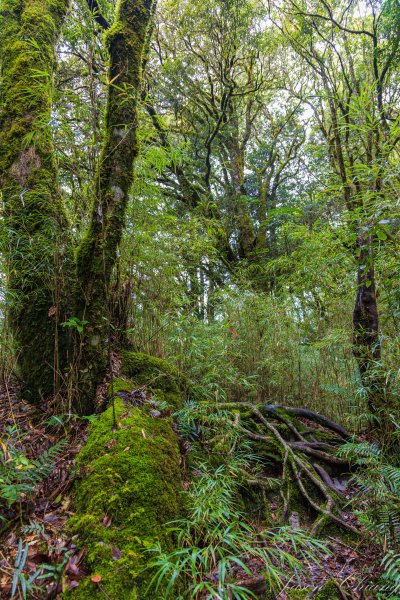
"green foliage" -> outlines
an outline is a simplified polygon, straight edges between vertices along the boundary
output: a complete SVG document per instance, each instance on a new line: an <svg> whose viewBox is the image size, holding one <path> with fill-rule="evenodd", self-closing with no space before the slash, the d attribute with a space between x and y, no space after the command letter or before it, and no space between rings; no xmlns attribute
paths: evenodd
<svg viewBox="0 0 400 600"><path fill-rule="evenodd" d="M237 504L239 477L238 467L242 468L242 463L233 461L229 464L229 469L222 465L214 469L204 463L196 466L196 473L190 490L185 493L187 517L174 523L172 530L177 537L177 549L168 553L159 544L151 550L156 555L149 567L158 569L150 583L159 594L166 584L162 598L196 598L200 597L243 600L255 597L244 585L237 583L242 577L251 576L252 572L247 562L255 559L262 564L262 572L266 578L268 588L277 591L280 587L285 574L289 572L295 579L302 569L300 558L315 561L325 549L324 545L300 530L295 531L283 528L272 531L257 528L249 523Z"/></svg>
<svg viewBox="0 0 400 600"><path fill-rule="evenodd" d="M17 552L14 565L11 593L11 598L21 597L25 600L33 597L38 594L42 594L46 593L45 586L39 584L39 581L46 580L53 580L57 585L60 581L70 555L66 548L58 548L64 552L64 558L58 565L52 565L42 564L33 574L26 574L24 571L27 566L27 562L29 549L29 543L23 544L23 540L19 537ZM32 527L25 533L31 533L35 529Z"/></svg>
<svg viewBox="0 0 400 600"><path fill-rule="evenodd" d="M360 521L373 535L376 542L382 545L384 549L384 554L381 565L383 572L376 591L377 597L382 599L399 597L400 591L400 469L398 465L398 456L394 457L395 463L389 462L391 457L386 455L378 445L365 442L361 443L351 442L341 448L341 454L350 458L360 468L354 476L354 480L360 491L354 503L355 507L362 502L362 508L355 511ZM400 426L394 421L395 430L392 434L393 447L397 448L400 437Z"/></svg>
<svg viewBox="0 0 400 600"><path fill-rule="evenodd" d="M306 301L301 307L295 300L283 294L272 297L257 294L250 290L239 292L226 289L218 304L215 320L208 322L200 321L193 317L180 314L164 317L164 328L169 354L182 372L186 373L205 397L212 402L250 398L262 401L267 398L270 403L306 406L326 414L339 421L346 420L351 427L355 415L364 409L362 399L356 402L355 368L348 330L344 329L338 312L332 310L330 322L321 319L315 320L317 308Z"/></svg>
<svg viewBox="0 0 400 600"><path fill-rule="evenodd" d="M0 479L0 498L7 503L9 507L21 500L21 496L25 495L29 496L35 489L37 485L48 477L53 470L59 457L66 445L65 440L61 440L44 452L38 458L30 459L21 451L20 433L17 428L9 428L7 435L1 442Z"/></svg>
<svg viewBox="0 0 400 600"><path fill-rule="evenodd" d="M15 560L12 585L11 594L11 598L15 598L16 596L20 592L24 600L32 595L34 591L38 591L38 587L35 583L41 572L40 570L35 571L35 573L28 577L23 573L28 556L29 545L27 542L23 548L22 538L19 539L17 554Z"/></svg>
<svg viewBox="0 0 400 600"><path fill-rule="evenodd" d="M88 323L88 321L79 319L78 317L71 316L68 320L62 323L61 322L61 326L71 328L75 330L79 333L82 334L84 330L84 326Z"/></svg>
<svg viewBox="0 0 400 600"><path fill-rule="evenodd" d="M76 487L77 515L70 525L89 546L88 569L101 573L108 596L136 598L147 584L146 549L157 542L154 584L161 593L246 597L247 592L235 583L238 567L252 557L263 562L271 588L278 588L284 567L298 571L298 562L278 549L285 544L318 547L300 533L263 531L247 521L245 475L256 478L276 450L245 443L235 424L236 413L219 409L218 402L239 400L296 405L317 410L353 429L359 428L368 398L377 391L390 422L398 414L400 344L399 189L399 12L396 0L379 1L366 8L363 2L306 2L294 11L292 2L262 3L251 0L160 0L155 16L152 3L101 0L93 15L84 0L74 1L57 44L69 3L64 0L4 0L0 18L0 162L2 271L8 292L1 296L1 312L7 313L7 328L2 327L2 368L18 361L24 394L40 401L64 378L69 390L80 380L75 397L84 412L92 412L95 384L103 380L106 363L105 344L130 347L122 352L121 376L113 380L110 397L145 386L154 396L159 412L175 409L180 433L192 446L182 461L198 470L185 497L189 514L173 527L180 544L176 551L163 525L179 511L179 455L170 420L152 416L145 407L115 405L120 426L115 429L111 408L92 424L88 444L78 461L83 474ZM358 517L387 549L381 595L399 594L399 471L375 444L351 444L342 451L361 467L356 479L364 508ZM0 496L11 507L43 480L56 459L58 448L29 461L11 431L1 448ZM373 345L378 351L364 376L354 355L353 311L355 295L378 288L379 331ZM21 545L16 566L18 591L23 595L30 585L20 569L26 552ZM94 598L103 594L88 577L74 594ZM83 360L66 374L66 348L72 338L75 344L70 354ZM102 36L96 18L102 13L112 25ZM365 421L384 428L384 412ZM63 417L52 416L49 427L67 427ZM320 596L338 595L331 581ZM355 271L367 273L361 286L355 282ZM77 243L76 264L72 264L71 242ZM146 25L154 18L153 44ZM122 583L112 580L118 567ZM113 558L115 546L124 556Z"/></svg>

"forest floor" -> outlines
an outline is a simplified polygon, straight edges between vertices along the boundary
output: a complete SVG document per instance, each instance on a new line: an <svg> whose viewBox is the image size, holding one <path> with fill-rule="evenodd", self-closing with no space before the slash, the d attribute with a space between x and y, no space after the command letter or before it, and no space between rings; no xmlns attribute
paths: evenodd
<svg viewBox="0 0 400 600"><path fill-rule="evenodd" d="M61 439L67 438L67 443L58 457L51 475L44 481L36 486L34 493L21 497L21 502L14 503L9 509L5 503L0 504L0 598L23 598L42 599L61 598L60 594L65 590L79 586L80 580L87 575L84 565L84 559L87 549L80 549L79 541L68 535L65 525L72 514L72 487L76 474L75 459L86 439L88 422L83 419L68 423L68 430L60 423L58 428L56 419L51 419L51 406L34 407L19 400L15 388L4 386L0 388L0 446L1 460L7 460L7 442L10 438L10 428L14 430L13 442L14 452L19 451L30 460L35 460ZM287 573L287 584L275 600L286 600L290 589L297 588L320 589L326 581L333 580L343 599L364 600L374 600L374 595L363 590L377 576L380 554L379 549L367 535L360 535L360 539L351 538L336 529L333 535L323 534L322 537L329 551L317 564L304 564L304 574L300 577ZM260 573L262 565L251 561L248 565L254 574L253 578L237 572L237 578L256 592L263 578ZM306 526L296 512L291 514L292 527ZM270 508L272 516L279 512L279 500L272 502ZM343 514L353 524L357 523L354 516L349 510ZM348 486L345 492L346 500L350 500L355 491ZM38 577L30 584L29 580L35 573Z"/></svg>

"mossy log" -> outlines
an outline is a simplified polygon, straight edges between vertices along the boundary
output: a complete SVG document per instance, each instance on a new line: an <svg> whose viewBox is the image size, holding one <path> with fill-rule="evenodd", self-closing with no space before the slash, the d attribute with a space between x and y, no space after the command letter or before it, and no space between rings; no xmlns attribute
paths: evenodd
<svg viewBox="0 0 400 600"><path fill-rule="evenodd" d="M138 600L153 597L148 595L147 590L150 574L145 568L150 556L149 549L159 542L167 549L172 547L173 540L165 524L179 517L181 509L181 480L179 464L179 449L177 436L173 429L171 418L151 410L151 403L146 400L136 403L126 399L137 386L129 380L115 379L114 384L114 405L109 408L91 425L87 442L77 459L80 476L75 486L74 499L75 516L68 522L71 533L77 534L81 544L87 546L86 565L90 573L77 588L66 593L67 598L87 599L106 598L113 600ZM101 577L97 583L92 581L94 574Z"/></svg>
<svg viewBox="0 0 400 600"><path fill-rule="evenodd" d="M154 392L159 400L163 400L175 409L180 407L182 403L182 395L187 385L186 377L172 365L168 361L142 353L127 351L122 351L121 374L127 376L138 385L144 385L149 389Z"/></svg>

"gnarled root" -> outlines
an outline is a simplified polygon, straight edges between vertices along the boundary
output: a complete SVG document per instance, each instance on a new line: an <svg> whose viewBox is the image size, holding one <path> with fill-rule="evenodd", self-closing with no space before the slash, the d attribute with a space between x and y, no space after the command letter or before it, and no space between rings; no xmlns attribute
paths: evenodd
<svg viewBox="0 0 400 600"><path fill-rule="evenodd" d="M285 520L288 516L290 496L290 482L294 481L304 501L319 515L310 529L314 534L328 519L357 534L357 529L345 520L339 505L341 491L326 469L330 467L335 469L348 467L348 462L339 457L336 450L339 443L350 436L344 428L319 414L305 409L272 405L254 404L246 401L221 403L218 407L235 412L234 424L245 437L276 451L276 460L282 464L280 493L283 501L283 516ZM268 485L268 478L249 474L246 483L267 489ZM313 425L305 427L300 419L305 419Z"/></svg>

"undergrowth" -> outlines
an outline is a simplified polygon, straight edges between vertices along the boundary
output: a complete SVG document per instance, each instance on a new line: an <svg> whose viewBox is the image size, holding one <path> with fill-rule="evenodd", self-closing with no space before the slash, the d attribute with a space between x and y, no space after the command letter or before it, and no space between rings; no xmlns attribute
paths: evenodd
<svg viewBox="0 0 400 600"><path fill-rule="evenodd" d="M344 445L341 449L341 454L349 458L358 468L352 479L360 491L352 504L362 507L354 511L359 520L372 535L377 544L381 545L383 549L383 557L381 563L382 574L377 584L373 590L379 600L398 600L400 596L400 469L397 456L387 453L376 443L363 442L359 443L353 441ZM400 424L393 418L392 448L398 447L400 439Z"/></svg>
<svg viewBox="0 0 400 600"><path fill-rule="evenodd" d="M214 469L205 463L198 466L193 484L186 494L187 517L173 523L172 531L177 535L177 549L166 554L159 545L153 548L154 557L149 566L157 570L151 582L157 591L166 583L163 597L180 599L205 597L210 598L243 600L256 597L245 585L245 579L254 576L250 564L257 564L258 570L265 576L269 590L277 591L281 588L285 573L289 572L296 578L308 562L318 562L318 557L327 551L322 541L313 538L303 531L284 527L271 530L257 529L241 511L238 504L239 479L234 462L228 467L222 465Z"/></svg>
<svg viewBox="0 0 400 600"><path fill-rule="evenodd" d="M242 489L242 475L254 460L248 449L235 448L238 441L231 438L228 453L221 452L219 458L220 464L216 466L201 460L198 453L193 469L194 477L189 489L184 493L186 510L185 517L170 524L177 541L175 550L166 553L159 544L152 548L153 557L148 568L156 570L149 586L164 597L182 600L192 598L209 598L245 600L256 597L246 584L257 572L265 578L266 590L277 592L282 586L286 573L291 573L294 580L298 579L306 564L318 562L318 558L327 553L324 543L312 537L302 530L285 527L266 529L253 523L244 511L241 497Z"/></svg>
<svg viewBox="0 0 400 600"><path fill-rule="evenodd" d="M14 504L33 493L39 483L45 480L52 472L61 453L68 443L64 440L61 440L45 451L37 458L31 459L23 452L21 444L21 435L17 426L8 428L6 435L0 442L1 453L0 454L0 500L10 508ZM1 521L5 521L4 517L0 516Z"/></svg>

